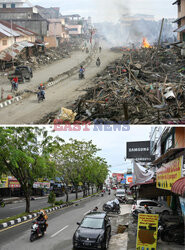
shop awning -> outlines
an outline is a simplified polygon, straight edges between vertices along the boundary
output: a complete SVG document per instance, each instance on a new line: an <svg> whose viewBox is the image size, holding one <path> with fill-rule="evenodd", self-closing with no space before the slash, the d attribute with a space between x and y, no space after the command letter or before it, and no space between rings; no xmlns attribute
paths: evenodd
<svg viewBox="0 0 185 250"><path fill-rule="evenodd" d="M144 185L147 184L151 184L155 183L155 180L154 179L150 179L150 180L145 182L139 183L133 183L133 182L129 184L130 188L132 188L134 186Z"/></svg>
<svg viewBox="0 0 185 250"><path fill-rule="evenodd" d="M183 177L179 179L172 185L171 191L174 193L178 194L183 197L185 197L185 177Z"/></svg>
<svg viewBox="0 0 185 250"><path fill-rule="evenodd" d="M165 160L169 159L169 157L173 155L184 151L185 153L185 148L174 148L170 149L164 154L160 157L154 161L153 160L152 165L155 165L163 163Z"/></svg>

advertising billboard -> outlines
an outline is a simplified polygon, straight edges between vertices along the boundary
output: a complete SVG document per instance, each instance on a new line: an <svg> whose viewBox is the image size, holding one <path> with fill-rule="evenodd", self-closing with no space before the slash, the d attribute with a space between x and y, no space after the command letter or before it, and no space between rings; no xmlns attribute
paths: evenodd
<svg viewBox="0 0 185 250"><path fill-rule="evenodd" d="M162 189L171 190L172 185L179 179L182 177L182 172L183 156L180 157L169 162L165 164L163 164L163 166L157 170L156 175L156 187Z"/></svg>
<svg viewBox="0 0 185 250"><path fill-rule="evenodd" d="M136 161L145 162L151 162L156 158L150 154L150 141L138 141L136 142L127 142L127 157L125 158L131 159L135 159Z"/></svg>

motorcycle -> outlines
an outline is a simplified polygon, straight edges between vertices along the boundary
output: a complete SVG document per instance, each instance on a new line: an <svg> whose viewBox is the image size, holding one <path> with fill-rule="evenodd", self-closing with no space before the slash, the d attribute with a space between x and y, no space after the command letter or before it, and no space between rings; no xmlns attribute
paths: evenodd
<svg viewBox="0 0 185 250"><path fill-rule="evenodd" d="M37 95L38 103L42 101L44 101L45 97L42 91L38 92Z"/></svg>
<svg viewBox="0 0 185 250"><path fill-rule="evenodd" d="M108 212L114 212L119 214L120 212L120 206L115 204L112 206L105 203L103 206L103 211Z"/></svg>
<svg viewBox="0 0 185 250"><path fill-rule="evenodd" d="M96 66L99 67L100 67L101 63L100 60L97 60L96 62Z"/></svg>
<svg viewBox="0 0 185 250"><path fill-rule="evenodd" d="M80 72L79 75L79 79L84 79L85 77L83 72Z"/></svg>
<svg viewBox="0 0 185 250"><path fill-rule="evenodd" d="M4 204L3 199L0 199L0 205L1 207L5 207L5 202Z"/></svg>
<svg viewBox="0 0 185 250"><path fill-rule="evenodd" d="M14 81L12 81L11 84L11 92L17 91L18 89L18 83L17 83Z"/></svg>
<svg viewBox="0 0 185 250"><path fill-rule="evenodd" d="M33 226L32 224L31 230L30 241L32 242L38 238L43 237L46 230L46 226L44 225L39 225L39 223L37 221L33 221ZM40 226L40 230L39 227L39 226ZM40 234L41 231L41 236Z"/></svg>
<svg viewBox="0 0 185 250"><path fill-rule="evenodd" d="M132 212L132 215L135 220L139 219L138 218L139 213L142 213L151 214L151 210L147 207L147 208L144 209L146 210L136 209Z"/></svg>

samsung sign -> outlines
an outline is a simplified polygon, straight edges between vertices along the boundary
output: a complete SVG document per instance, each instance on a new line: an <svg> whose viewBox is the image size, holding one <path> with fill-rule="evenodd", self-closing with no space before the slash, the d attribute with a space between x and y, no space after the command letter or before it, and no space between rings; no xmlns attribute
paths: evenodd
<svg viewBox="0 0 185 250"><path fill-rule="evenodd" d="M130 159L135 159L136 161L145 162L151 162L155 159L154 156L150 155L150 141L140 141L136 142L127 142L127 158Z"/></svg>

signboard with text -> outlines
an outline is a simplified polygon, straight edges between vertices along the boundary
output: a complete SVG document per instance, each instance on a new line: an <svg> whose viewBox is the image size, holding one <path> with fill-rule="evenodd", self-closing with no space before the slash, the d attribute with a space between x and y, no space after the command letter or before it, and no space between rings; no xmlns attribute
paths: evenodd
<svg viewBox="0 0 185 250"><path fill-rule="evenodd" d="M163 166L157 170L156 175L156 187L162 189L171 190L172 185L179 179L182 177L182 170L183 160L183 156L180 157L165 164L163 164Z"/></svg>
<svg viewBox="0 0 185 250"><path fill-rule="evenodd" d="M155 158L154 156L150 155L150 141L138 141L136 142L127 142L127 157L125 158L131 159L135 159L136 161L145 162L152 162Z"/></svg>
<svg viewBox="0 0 185 250"><path fill-rule="evenodd" d="M140 213L138 217L137 239L136 246L136 250L155 250L157 245L158 224L159 215L157 214L146 214Z"/></svg>

